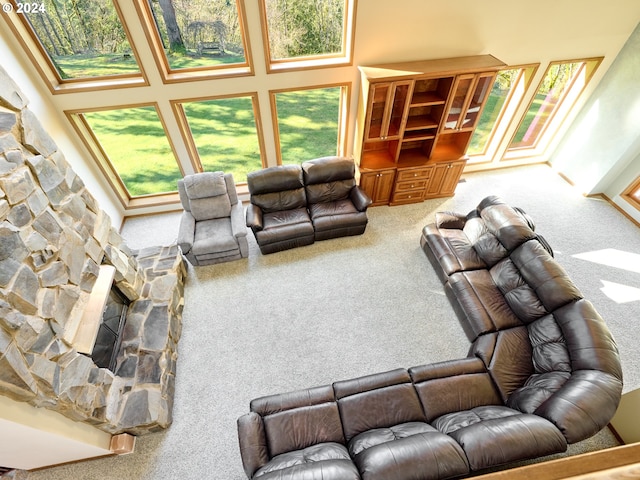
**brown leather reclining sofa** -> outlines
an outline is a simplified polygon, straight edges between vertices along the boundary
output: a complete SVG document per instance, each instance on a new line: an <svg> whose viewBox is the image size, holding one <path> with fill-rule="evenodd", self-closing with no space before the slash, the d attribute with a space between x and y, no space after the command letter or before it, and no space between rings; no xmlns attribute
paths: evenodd
<svg viewBox="0 0 640 480"><path fill-rule="evenodd" d="M364 233L368 221L366 210L372 201L365 192L356 185L354 160L342 157L332 156L307 161L299 165L288 165L271 167L251 172L247 175L247 182L250 194L250 202L246 214L246 224L253 232L261 252L267 254L311 244L315 241L360 234Z"/></svg>
<svg viewBox="0 0 640 480"><path fill-rule="evenodd" d="M420 242L441 279L472 344L467 358L374 374L310 389L258 398L250 403L250 412L237 419L242 464L249 479L272 480L367 480L440 479L464 476L487 468L564 451L567 445L590 437L606 426L618 406L622 389L622 372L615 342L602 319L567 276L566 272L554 259L546 242L534 230L532 221L523 211L510 207L497 197L487 197L470 214L437 213L435 223L425 226Z"/></svg>

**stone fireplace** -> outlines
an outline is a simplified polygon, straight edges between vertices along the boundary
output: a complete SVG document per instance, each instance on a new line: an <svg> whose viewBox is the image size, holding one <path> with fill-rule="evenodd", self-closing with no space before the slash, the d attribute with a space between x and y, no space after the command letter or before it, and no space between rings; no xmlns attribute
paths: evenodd
<svg viewBox="0 0 640 480"><path fill-rule="evenodd" d="M111 224L110 218L100 207L31 111L18 87L0 67L0 395L58 412L73 420L87 423L107 432L141 434L170 426L174 392L178 341L180 337L186 269L179 248L175 245L131 251ZM112 283L128 302L111 370L95 363L83 342L84 316L102 267L107 266L112 270Z"/></svg>

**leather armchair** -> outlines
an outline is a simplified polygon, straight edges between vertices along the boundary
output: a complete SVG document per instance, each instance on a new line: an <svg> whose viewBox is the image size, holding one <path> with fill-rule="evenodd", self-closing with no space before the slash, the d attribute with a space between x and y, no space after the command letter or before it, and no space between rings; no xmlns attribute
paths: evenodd
<svg viewBox="0 0 640 480"><path fill-rule="evenodd" d="M366 212L367 208L372 202L368 195L355 184L355 165L352 159L330 156L303 162L302 167L309 211L315 232L315 240L322 240L344 236L357 235L364 233L368 221Z"/></svg>
<svg viewBox="0 0 640 480"><path fill-rule="evenodd" d="M247 230L244 223L242 202L238 199L232 174L219 172L205 172L186 176L178 182L178 190L184 211L182 215L179 229L178 244L188 261L195 266L208 265L240 259L248 256Z"/></svg>
<svg viewBox="0 0 640 480"><path fill-rule="evenodd" d="M251 228L261 252L267 254L314 243L314 228L307 210L307 199L303 181L302 168L298 165L284 165L251 172L247 175L247 182L250 194L250 204L247 209L246 216L246 226Z"/></svg>

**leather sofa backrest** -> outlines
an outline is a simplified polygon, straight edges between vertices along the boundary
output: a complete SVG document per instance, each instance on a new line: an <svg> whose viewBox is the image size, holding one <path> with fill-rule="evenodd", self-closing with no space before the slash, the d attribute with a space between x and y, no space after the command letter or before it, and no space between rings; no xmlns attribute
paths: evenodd
<svg viewBox="0 0 640 480"><path fill-rule="evenodd" d="M418 396L406 369L397 369L390 371L366 376L350 380L340 381L333 384L346 439L350 440L355 436L365 431L377 428L386 428L403 423L415 421L426 421Z"/></svg>
<svg viewBox="0 0 640 480"><path fill-rule="evenodd" d="M522 277L528 286L534 290L541 303L548 312L552 312L561 306L582 298L582 294L559 263L555 262L546 249L537 241L531 241L523 244L511 253L510 257Z"/></svg>
<svg viewBox="0 0 640 480"><path fill-rule="evenodd" d="M519 326L479 336L471 346L470 353L481 359L487 367L492 379L497 387L503 402L506 403L509 397L513 392L522 387L529 378L535 372L532 359L532 350L527 327Z"/></svg>
<svg viewBox="0 0 640 480"><path fill-rule="evenodd" d="M355 185L355 165L352 159L333 156L331 157L324 157L304 162L302 165L304 180L307 196L307 200L309 204L332 202L348 198L351 191Z"/></svg>
<svg viewBox="0 0 640 480"><path fill-rule="evenodd" d="M300 165L282 165L249 172L247 176L248 189L251 195L251 203L257 206L265 213L287 210L306 207L307 201L303 180L302 169Z"/></svg>
<svg viewBox="0 0 640 480"><path fill-rule="evenodd" d="M610 374L621 380L622 372L617 347L613 338L604 321L589 301L582 299L566 305L554 311L554 318L562 331L568 350L573 371L582 370L596 370Z"/></svg>
<svg viewBox="0 0 640 480"><path fill-rule="evenodd" d="M302 449L320 443L329 442L346 443L332 386L323 386L304 390L258 398L252 401L250 405L250 410L262 416L270 456L272 457L281 453Z"/></svg>
<svg viewBox="0 0 640 480"><path fill-rule="evenodd" d="M536 235L525 218L517 210L498 199L494 199L492 204L486 198L479 206L477 210L479 214L484 221L488 229L498 240L503 245L506 250L510 252L523 243L536 237Z"/></svg>
<svg viewBox="0 0 640 480"><path fill-rule="evenodd" d="M410 368L409 372L419 396L428 422L448 413L470 410L478 406L491 405L502 405L502 400L493 382L482 361L478 358L471 357L466 359L447 361Z"/></svg>
<svg viewBox="0 0 640 480"><path fill-rule="evenodd" d="M237 194L232 174L219 172L205 172L189 175L178 181L178 190L182 205L185 210L190 212L197 221L201 221L210 219L228 217L231 211L231 207L238 202Z"/></svg>

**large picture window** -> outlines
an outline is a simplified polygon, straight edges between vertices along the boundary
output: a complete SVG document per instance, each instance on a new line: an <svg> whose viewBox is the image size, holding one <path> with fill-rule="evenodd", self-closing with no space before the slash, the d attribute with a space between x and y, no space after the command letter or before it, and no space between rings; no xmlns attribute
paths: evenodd
<svg viewBox="0 0 640 480"><path fill-rule="evenodd" d="M178 179L183 177L162 121L154 104L138 106L97 111L69 112L69 116L92 152L108 175L126 205L131 198L150 195L158 195L176 191Z"/></svg>
<svg viewBox="0 0 640 480"><path fill-rule="evenodd" d="M265 55L268 60L269 71L297 68L325 66L350 63L355 19L355 0L259 0L262 13L263 30L265 38Z"/></svg>
<svg viewBox="0 0 640 480"><path fill-rule="evenodd" d="M184 138L191 149L192 156L198 159L199 169L203 171L222 171L233 174L236 183L245 183L248 172L263 168L263 151L261 130L257 121L259 114L256 94L243 96L191 101L175 103L174 107L187 126L183 131L191 133Z"/></svg>
<svg viewBox="0 0 640 480"><path fill-rule="evenodd" d="M278 91L272 92L272 109L275 113L276 135L280 163L298 163L315 158L334 155L340 155L344 153L344 133L341 127L347 115L346 109L349 87L345 85L290 91Z"/></svg>

